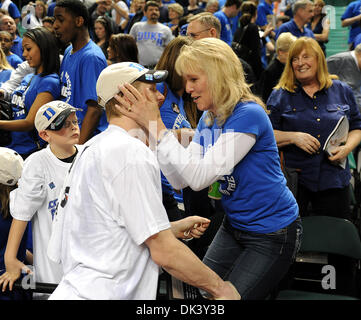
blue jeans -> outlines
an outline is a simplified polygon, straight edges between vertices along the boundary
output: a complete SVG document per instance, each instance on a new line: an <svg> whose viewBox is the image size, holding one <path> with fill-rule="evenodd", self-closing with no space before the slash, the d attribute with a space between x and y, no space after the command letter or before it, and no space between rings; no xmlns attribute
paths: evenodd
<svg viewBox="0 0 361 320"><path fill-rule="evenodd" d="M219 229L204 258L203 262L219 275L222 279L230 281L237 289L243 300L256 300L265 299L278 284L286 274L294 260L300 247L302 235L302 227L300 217L286 227L272 233L264 234L260 234L242 231L232 227L225 216L223 223Z"/></svg>

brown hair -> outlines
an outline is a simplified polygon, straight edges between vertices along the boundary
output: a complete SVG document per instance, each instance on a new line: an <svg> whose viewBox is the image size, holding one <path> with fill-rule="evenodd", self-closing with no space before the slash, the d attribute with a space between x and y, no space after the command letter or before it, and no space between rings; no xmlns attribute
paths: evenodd
<svg viewBox="0 0 361 320"><path fill-rule="evenodd" d="M4 185L0 183L0 211L4 219L8 218L10 214L9 205L10 196L10 192L16 188L16 186L10 186Z"/></svg>
<svg viewBox="0 0 361 320"><path fill-rule="evenodd" d="M130 35L126 34L122 34L113 34L110 38L109 43L109 47L111 47L115 54L115 58L113 63L124 62L138 62L138 49L134 37Z"/></svg>
<svg viewBox="0 0 361 320"><path fill-rule="evenodd" d="M183 36L178 36L170 42L165 48L155 68L155 69L160 70L168 70L168 75L165 81L169 87L174 93L184 88L184 82L182 76L176 72L175 68L175 64L178 57L183 46L189 45L193 42L191 38ZM196 126L197 118L197 112L196 105L192 99L188 99L186 91L183 95L184 108L187 115L188 120L193 128Z"/></svg>
<svg viewBox="0 0 361 320"><path fill-rule="evenodd" d="M308 53L315 56L317 60L317 72L316 76L320 86L320 91L324 88L329 88L332 84L332 79L337 79L337 76L331 75L329 74L325 57L323 52L317 41L312 38L308 37L300 37L292 44L289 50L288 58L286 62L285 68L279 81L275 89L279 89L281 88L290 92L295 92L296 84L296 78L292 66L292 59L300 54L304 49Z"/></svg>
<svg viewBox="0 0 361 320"><path fill-rule="evenodd" d="M116 117L118 118L122 117L122 113L120 111L119 112L115 106L117 103L118 105L120 104L114 97L108 101L105 105L105 109L106 115L108 122L111 118ZM131 83L136 89L139 89L140 83L142 82L138 81L133 81L135 82ZM122 96L122 94L121 92L117 93Z"/></svg>

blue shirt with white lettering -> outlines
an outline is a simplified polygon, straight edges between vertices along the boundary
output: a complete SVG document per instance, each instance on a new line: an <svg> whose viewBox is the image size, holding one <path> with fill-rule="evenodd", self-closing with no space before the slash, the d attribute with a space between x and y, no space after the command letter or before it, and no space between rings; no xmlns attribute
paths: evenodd
<svg viewBox="0 0 361 320"><path fill-rule="evenodd" d="M201 145L205 154L208 148L215 144L220 135L230 131L235 132L252 134L256 136L256 143L242 160L236 164L231 174L224 176L220 183L220 191L222 195L222 205L229 221L234 228L257 233L267 233L276 231L288 225L298 217L298 206L291 192L286 185L286 181L280 167L280 161L277 147L271 123L264 109L259 105L253 102L247 103L238 103L222 127L217 126L216 120L211 127L206 126L205 119L207 112L205 112L199 122L193 141Z"/></svg>
<svg viewBox="0 0 361 320"><path fill-rule="evenodd" d="M60 69L61 91L62 100L75 107L82 109L82 111L77 111L76 113L79 120L82 121L87 111L87 102L90 100L97 101L96 82L102 70L108 66L104 55L101 49L91 39L85 46L76 52L72 54L72 45L70 45L66 48ZM105 130L107 128L108 124L105 113L103 112L96 130L95 134Z"/></svg>

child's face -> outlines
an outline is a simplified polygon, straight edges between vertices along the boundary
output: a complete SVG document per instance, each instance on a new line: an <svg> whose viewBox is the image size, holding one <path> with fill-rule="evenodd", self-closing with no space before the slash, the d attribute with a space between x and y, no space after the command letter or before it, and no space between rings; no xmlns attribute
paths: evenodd
<svg viewBox="0 0 361 320"><path fill-rule="evenodd" d="M67 146L76 144L79 142L80 132L80 131L77 118L75 112L72 112L68 117L64 123L63 127L59 130L55 131L51 130L48 130L49 140L48 142L51 144L55 144L58 146Z"/></svg>
<svg viewBox="0 0 361 320"><path fill-rule="evenodd" d="M1 47L5 54L7 54L9 53L11 48L13 44L12 38L11 36L4 33L1 33L0 36L0 41Z"/></svg>

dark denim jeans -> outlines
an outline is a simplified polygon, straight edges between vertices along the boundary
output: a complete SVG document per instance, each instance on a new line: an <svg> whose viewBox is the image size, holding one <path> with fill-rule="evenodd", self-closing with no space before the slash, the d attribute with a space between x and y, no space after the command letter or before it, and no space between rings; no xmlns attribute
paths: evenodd
<svg viewBox="0 0 361 320"><path fill-rule="evenodd" d="M256 300L265 299L278 284L286 274L294 260L300 247L302 235L302 227L300 217L286 227L272 233L264 234L260 234L242 231L232 227L225 216L224 221L209 248L203 260L203 262L218 274L222 279L230 281L237 289L243 300Z"/></svg>

